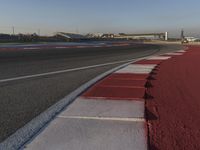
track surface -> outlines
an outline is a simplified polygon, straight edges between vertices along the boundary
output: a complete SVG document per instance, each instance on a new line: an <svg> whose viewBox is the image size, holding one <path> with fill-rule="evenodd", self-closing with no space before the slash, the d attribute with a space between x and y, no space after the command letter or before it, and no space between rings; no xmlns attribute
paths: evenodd
<svg viewBox="0 0 200 150"><path fill-rule="evenodd" d="M147 116L149 121L150 141L150 149L155 150L195 150L200 149L200 109L200 100L199 96L200 82L200 72L199 68L200 62L200 47L191 46L184 55L180 56L176 56L173 58L163 62L154 76L155 80L152 81L153 88L150 89L150 92L153 97L147 101Z"/></svg>
<svg viewBox="0 0 200 150"><path fill-rule="evenodd" d="M83 84L100 74L117 66L124 63L120 63L87 69L57 74L19 80L15 80L7 82L0 82L0 99L1 103L0 108L0 141L2 141L36 116ZM172 51L180 48L180 46L165 46L139 45L134 45L123 47L91 48L56 49L50 48L44 48L35 50L13 49L8 51L4 50L0 50L0 80L8 79L23 76L43 73L76 68L124 60L137 58L157 52L158 49L160 49L159 53L163 53L167 51Z"/></svg>

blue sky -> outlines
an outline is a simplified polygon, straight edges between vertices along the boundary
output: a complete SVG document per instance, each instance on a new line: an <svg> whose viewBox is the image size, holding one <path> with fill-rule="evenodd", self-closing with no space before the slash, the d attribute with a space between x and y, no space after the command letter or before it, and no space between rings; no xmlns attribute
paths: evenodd
<svg viewBox="0 0 200 150"><path fill-rule="evenodd" d="M11 32L11 26L15 26L15 32L22 32L26 33L31 32L36 32L40 29L41 34L51 34L56 31L75 32L83 33L94 32L102 32L106 33L111 32L117 33L121 32L130 33L142 33L153 32L168 31L173 36L179 36L182 28L187 32L185 33L189 35L200 36L200 0L0 0L0 32Z"/></svg>

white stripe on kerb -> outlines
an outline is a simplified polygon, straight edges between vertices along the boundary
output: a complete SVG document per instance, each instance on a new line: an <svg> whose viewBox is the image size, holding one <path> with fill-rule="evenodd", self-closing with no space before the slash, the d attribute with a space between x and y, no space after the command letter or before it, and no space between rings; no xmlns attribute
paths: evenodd
<svg viewBox="0 0 200 150"><path fill-rule="evenodd" d="M143 122L146 120L143 118L119 118L105 117L92 117L78 116L58 116L58 118L73 119L81 119L96 120L103 120L118 121L124 121L139 122Z"/></svg>
<svg viewBox="0 0 200 150"><path fill-rule="evenodd" d="M187 51L185 50L180 50L178 51L177 52L183 53Z"/></svg>
<svg viewBox="0 0 200 150"><path fill-rule="evenodd" d="M104 99L90 98L78 97L72 104L59 115L62 116L84 116L91 117L118 118L144 118L144 101L135 101L123 100L115 99L109 100L105 98Z"/></svg>
<svg viewBox="0 0 200 150"><path fill-rule="evenodd" d="M184 53L166 53L166 55L182 55Z"/></svg>
<svg viewBox="0 0 200 150"><path fill-rule="evenodd" d="M153 56L146 59L147 60L166 60L172 58L169 56Z"/></svg>
<svg viewBox="0 0 200 150"><path fill-rule="evenodd" d="M114 73L125 73L140 74L147 74L151 73L154 67L144 66L146 65L143 66L129 65L128 66L117 71Z"/></svg>
<svg viewBox="0 0 200 150"><path fill-rule="evenodd" d="M140 68L142 68L147 69L145 68L149 69L152 69L156 67L158 65L154 64L130 64L131 67Z"/></svg>

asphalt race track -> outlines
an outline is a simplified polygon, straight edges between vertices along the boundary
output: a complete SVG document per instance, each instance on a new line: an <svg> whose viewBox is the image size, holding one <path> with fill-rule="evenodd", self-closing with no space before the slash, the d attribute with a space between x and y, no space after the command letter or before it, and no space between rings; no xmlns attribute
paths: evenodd
<svg viewBox="0 0 200 150"><path fill-rule="evenodd" d="M183 48L179 45L161 45L134 44L127 46L103 47L71 48L57 49L53 48L25 49L17 49L13 48L10 50L0 50L0 103L1 101L0 110L0 143L4 140L18 129L52 105L70 93L81 85L102 73L115 67L125 63L129 60L143 57L149 55L163 53L177 50Z"/></svg>

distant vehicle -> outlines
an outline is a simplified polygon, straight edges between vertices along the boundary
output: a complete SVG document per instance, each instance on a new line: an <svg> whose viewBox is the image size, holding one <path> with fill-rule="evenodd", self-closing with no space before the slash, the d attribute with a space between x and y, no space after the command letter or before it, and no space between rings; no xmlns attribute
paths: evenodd
<svg viewBox="0 0 200 150"><path fill-rule="evenodd" d="M186 39L184 39L180 42L184 43L188 43L190 42Z"/></svg>
<svg viewBox="0 0 200 150"><path fill-rule="evenodd" d="M185 39L189 42L194 42L200 39L193 37L185 37Z"/></svg>

